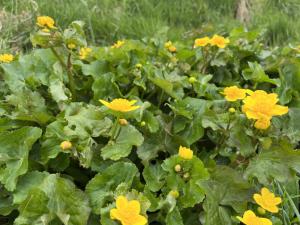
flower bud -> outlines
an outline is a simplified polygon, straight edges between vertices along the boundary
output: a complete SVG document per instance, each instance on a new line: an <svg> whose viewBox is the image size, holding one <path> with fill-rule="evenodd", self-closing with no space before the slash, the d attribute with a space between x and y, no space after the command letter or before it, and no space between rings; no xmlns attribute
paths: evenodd
<svg viewBox="0 0 300 225"><path fill-rule="evenodd" d="M124 126L128 124L128 121L125 119L119 119L119 124L123 126Z"/></svg>
<svg viewBox="0 0 300 225"><path fill-rule="evenodd" d="M142 127L146 125L146 122L144 121L143 120L140 124Z"/></svg>
<svg viewBox="0 0 300 225"><path fill-rule="evenodd" d="M180 172L181 170L181 166L182 165L179 164L175 165L174 169L176 172Z"/></svg>
<svg viewBox="0 0 300 225"><path fill-rule="evenodd" d="M179 197L179 192L177 190L173 190L169 192L169 196L170 194L174 199L175 197L175 199Z"/></svg>
<svg viewBox="0 0 300 225"><path fill-rule="evenodd" d="M236 112L235 108L231 107L231 109L230 107L228 111L231 113L235 113Z"/></svg>
<svg viewBox="0 0 300 225"><path fill-rule="evenodd" d="M68 150L72 148L72 143L69 141L65 141L61 142L60 146L62 150Z"/></svg>
<svg viewBox="0 0 300 225"><path fill-rule="evenodd" d="M194 77L190 77L189 79L189 83L193 84L194 83L198 80Z"/></svg>
<svg viewBox="0 0 300 225"><path fill-rule="evenodd" d="M73 43L70 43L66 46L70 49L75 49L76 47L77 46Z"/></svg>
<svg viewBox="0 0 300 225"><path fill-rule="evenodd" d="M260 207L257 207L257 210L260 215L265 215L266 214L266 210Z"/></svg>
<svg viewBox="0 0 300 225"><path fill-rule="evenodd" d="M139 63L134 66L138 69L141 69L142 68L142 64Z"/></svg>
<svg viewBox="0 0 300 225"><path fill-rule="evenodd" d="M183 177L186 179L190 177L190 174L188 172L184 174Z"/></svg>

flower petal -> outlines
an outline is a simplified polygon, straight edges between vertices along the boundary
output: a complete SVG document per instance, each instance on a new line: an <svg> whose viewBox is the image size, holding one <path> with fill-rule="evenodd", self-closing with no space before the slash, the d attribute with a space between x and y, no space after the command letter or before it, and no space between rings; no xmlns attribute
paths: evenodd
<svg viewBox="0 0 300 225"><path fill-rule="evenodd" d="M123 209L127 207L128 205L128 201L126 197L124 196L118 196L116 202L117 209Z"/></svg>
<svg viewBox="0 0 300 225"><path fill-rule="evenodd" d="M131 200L133 201L129 201L127 206L127 210L131 212L131 213L135 215L140 213L140 203L136 200Z"/></svg>
<svg viewBox="0 0 300 225"><path fill-rule="evenodd" d="M275 115L282 115L288 113L288 107L279 105L275 105L272 111L272 114Z"/></svg>
<svg viewBox="0 0 300 225"><path fill-rule="evenodd" d="M147 218L141 215L139 215L137 216L135 222L131 225L143 225L147 224L148 220L147 222Z"/></svg>
<svg viewBox="0 0 300 225"><path fill-rule="evenodd" d="M272 225L272 223L269 219L265 218L259 218L260 224L261 225Z"/></svg>
<svg viewBox="0 0 300 225"><path fill-rule="evenodd" d="M104 105L109 108L110 107L110 103L104 100L100 100L102 99L98 100Z"/></svg>

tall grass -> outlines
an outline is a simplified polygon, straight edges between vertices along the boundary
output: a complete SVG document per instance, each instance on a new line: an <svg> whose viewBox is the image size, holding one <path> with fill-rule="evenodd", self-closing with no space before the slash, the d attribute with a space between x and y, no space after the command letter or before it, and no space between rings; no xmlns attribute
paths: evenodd
<svg viewBox="0 0 300 225"><path fill-rule="evenodd" d="M158 33L164 33L171 39L192 38L196 36L210 34L217 32L225 33L237 26L242 25L234 18L237 0L126 0L25 0L0 0L0 9L8 15L5 21L0 21L3 25L0 35L0 48L8 48L15 45L25 47L28 45L28 34L34 25L36 16L39 15L48 15L54 18L59 26L66 27L72 20L82 20L86 22L86 28L87 34L90 40L97 43L110 42L123 38L140 38L152 36ZM300 0L251 0L252 4L251 12L252 18L249 24L246 25L250 28L265 28L265 39L267 44L280 44L284 42L297 39L299 35L300 21L297 20L300 13ZM15 17L20 15L27 15L26 22L21 19L16 20Z"/></svg>

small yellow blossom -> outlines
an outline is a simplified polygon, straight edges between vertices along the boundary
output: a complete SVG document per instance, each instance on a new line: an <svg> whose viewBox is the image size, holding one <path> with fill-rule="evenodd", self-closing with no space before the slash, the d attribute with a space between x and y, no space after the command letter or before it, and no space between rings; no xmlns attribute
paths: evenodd
<svg viewBox="0 0 300 225"><path fill-rule="evenodd" d="M172 43L173 42L169 41L165 43L164 46L168 51L172 52L176 52L177 49L176 48Z"/></svg>
<svg viewBox="0 0 300 225"><path fill-rule="evenodd" d="M282 115L288 113L288 107L283 106L275 104L278 102L278 97L276 93L273 93L269 94L262 90L258 90L252 93L243 100L244 106L243 104L242 110L246 115L248 119L252 119L256 120L255 125L256 128L261 129L267 129L270 125L270 121L272 118L272 116L277 116Z"/></svg>
<svg viewBox="0 0 300 225"><path fill-rule="evenodd" d="M210 38L208 37L205 37L201 38L197 38L194 42L194 48L199 47L203 47L209 44L210 42Z"/></svg>
<svg viewBox="0 0 300 225"><path fill-rule="evenodd" d="M8 63L12 61L13 61L14 57L12 54L0 54L0 62Z"/></svg>
<svg viewBox="0 0 300 225"><path fill-rule="evenodd" d="M170 194L174 199L175 197L175 199L179 197L179 192L177 190L173 190L169 192L169 196Z"/></svg>
<svg viewBox="0 0 300 225"><path fill-rule="evenodd" d="M76 48L76 44L72 43L70 43L66 46L70 49L75 49Z"/></svg>
<svg viewBox="0 0 300 225"><path fill-rule="evenodd" d="M264 188L261 189L261 194L254 194L253 197L256 203L264 209L272 213L278 213L279 209L278 209L277 205L279 205L282 201L280 197L275 197L274 193L270 192L269 189L268 189L264 187Z"/></svg>
<svg viewBox="0 0 300 225"><path fill-rule="evenodd" d="M119 40L110 47L112 48L118 48L122 47L125 43L125 42L126 41L122 40L123 41Z"/></svg>
<svg viewBox="0 0 300 225"><path fill-rule="evenodd" d="M141 107L139 106L133 106L137 101L138 100L134 100L128 101L127 99L123 99L119 98L120 99L115 99L111 102L110 103L103 100L99 100L101 103L110 109L115 111L122 112L127 112L135 110Z"/></svg>
<svg viewBox="0 0 300 225"><path fill-rule="evenodd" d="M235 113L236 111L236 109L232 107L231 108L230 107L228 111L231 113Z"/></svg>
<svg viewBox="0 0 300 225"><path fill-rule="evenodd" d="M37 17L37 25L44 28L48 28L52 29L57 27L54 26L55 22L51 17L47 16L41 16Z"/></svg>
<svg viewBox="0 0 300 225"><path fill-rule="evenodd" d="M179 149L179 153L178 153L181 158L189 160L192 159L193 155L193 151L191 149L184 147L180 146Z"/></svg>
<svg viewBox="0 0 300 225"><path fill-rule="evenodd" d="M174 169L176 172L180 172L181 170L181 166L182 165L179 164L175 165Z"/></svg>
<svg viewBox="0 0 300 225"><path fill-rule="evenodd" d="M134 200L128 201L126 197L124 196L118 196L116 200L116 208L111 209L110 212L110 217L112 220L116 220L120 221L122 225L144 225L148 223L147 218L141 215L140 214L141 209L140 208L140 202L136 200Z"/></svg>
<svg viewBox="0 0 300 225"><path fill-rule="evenodd" d="M218 46L220 48L225 48L229 42L230 42L228 38L224 38L223 36L215 35L210 39L210 44L213 46Z"/></svg>
<svg viewBox="0 0 300 225"><path fill-rule="evenodd" d="M237 217L243 224L248 225L272 225L272 223L269 219L265 218L263 218L256 216L254 212L250 210L248 210L244 213L243 218L242 218L238 216Z"/></svg>
<svg viewBox="0 0 300 225"><path fill-rule="evenodd" d="M123 126L128 125L128 121L125 119L119 119L119 124Z"/></svg>
<svg viewBox="0 0 300 225"><path fill-rule="evenodd" d="M60 146L62 150L67 150L72 148L72 143L69 141L65 141L61 142Z"/></svg>
<svg viewBox="0 0 300 225"><path fill-rule="evenodd" d="M240 99L244 99L246 96L247 91L248 90L239 88L236 86L232 86L224 88L224 90L222 94L224 94L226 100L231 102L236 101Z"/></svg>
<svg viewBox="0 0 300 225"><path fill-rule="evenodd" d="M79 54L79 58L82 59L86 59L88 55L92 52L92 49L87 47L84 47L80 49Z"/></svg>

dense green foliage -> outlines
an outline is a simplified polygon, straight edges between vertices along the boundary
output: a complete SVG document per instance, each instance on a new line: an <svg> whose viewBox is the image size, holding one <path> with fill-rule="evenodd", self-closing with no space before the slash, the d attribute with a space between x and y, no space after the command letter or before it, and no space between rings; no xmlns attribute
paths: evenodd
<svg viewBox="0 0 300 225"><path fill-rule="evenodd" d="M116 196L123 195L141 202L141 212L148 217L149 224L165 224L169 225L188 224L223 225L238 224L236 217L248 209L256 210L252 195L265 185L283 199L279 214L265 214L275 224L290 224L300 218L297 208L299 190L300 154L296 149L300 140L300 88L300 72L299 49L288 47L280 49L265 49L261 43L259 33L236 29L229 34L230 44L224 48L213 46L194 48L192 42L174 42L177 52L171 52L163 46L167 39L125 40L123 45L113 48L109 46L91 46L92 51L83 57L79 50L87 46L82 23L76 20L65 30L53 29L50 33L39 30L30 36L35 48L29 54L17 56L12 62L0 64L1 87L0 122L0 180L1 184L0 219L2 224L25 225L29 224L74 225L94 224L115 225L119 223L109 217L109 210L115 207ZM278 94L280 104L289 106L289 114L271 119L273 124L266 130L257 130L240 109L241 101L227 102L221 93L224 87L235 85L253 90L263 90ZM135 99L140 108L131 112L117 113L100 104L99 99L111 101L116 98ZM177 154L180 145L191 148L195 154L191 160L185 160ZM71 141L72 147L61 148L62 141ZM119 124L118 118L127 119L128 124ZM75 48L68 48L70 43L76 44ZM237 112L228 112L232 106Z"/></svg>

